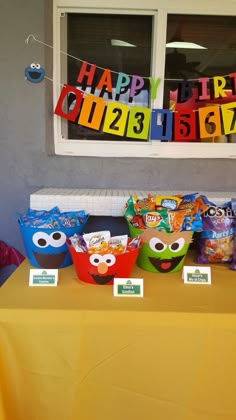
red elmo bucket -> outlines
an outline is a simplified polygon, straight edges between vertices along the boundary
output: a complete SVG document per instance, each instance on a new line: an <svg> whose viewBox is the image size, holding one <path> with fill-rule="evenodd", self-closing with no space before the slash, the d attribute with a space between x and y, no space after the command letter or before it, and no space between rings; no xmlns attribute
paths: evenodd
<svg viewBox="0 0 236 420"><path fill-rule="evenodd" d="M114 279L115 277L122 278L126 278L130 277L131 272L138 256L140 248L135 248L123 254L115 255L110 253L105 255L99 254L92 254L80 252L76 252L74 248L71 244L67 243L72 260L79 280L90 284L101 285L113 285Z"/></svg>

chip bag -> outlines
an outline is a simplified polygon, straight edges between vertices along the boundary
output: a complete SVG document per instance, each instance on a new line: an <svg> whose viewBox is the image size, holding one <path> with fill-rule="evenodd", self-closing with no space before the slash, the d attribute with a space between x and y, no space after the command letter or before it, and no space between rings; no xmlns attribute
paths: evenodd
<svg viewBox="0 0 236 420"><path fill-rule="evenodd" d="M207 211L202 214L202 222L203 230L200 234L199 243L200 252L195 261L200 264L221 263L230 262L232 261L233 251L234 229L235 224L231 206L231 202L218 206L212 202Z"/></svg>
<svg viewBox="0 0 236 420"><path fill-rule="evenodd" d="M231 202L232 202L232 210L234 217L235 224L234 231L234 241L233 248L232 263L230 267L232 270L236 270L236 198L233 198Z"/></svg>

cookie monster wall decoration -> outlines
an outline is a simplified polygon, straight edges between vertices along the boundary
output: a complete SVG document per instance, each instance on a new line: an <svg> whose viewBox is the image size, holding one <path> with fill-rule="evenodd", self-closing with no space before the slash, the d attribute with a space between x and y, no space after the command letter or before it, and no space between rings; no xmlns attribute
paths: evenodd
<svg viewBox="0 0 236 420"><path fill-rule="evenodd" d="M38 83L42 81L44 79L45 75L45 70L40 66L42 65L38 64L33 63L25 69L25 78L29 81L34 83Z"/></svg>
<svg viewBox="0 0 236 420"><path fill-rule="evenodd" d="M168 233L163 230L159 231L151 228L146 228L141 234L141 240L143 244L137 260L137 265L146 270L157 273L165 273L178 271L182 268L185 257L192 239L192 231L179 231Z"/></svg>

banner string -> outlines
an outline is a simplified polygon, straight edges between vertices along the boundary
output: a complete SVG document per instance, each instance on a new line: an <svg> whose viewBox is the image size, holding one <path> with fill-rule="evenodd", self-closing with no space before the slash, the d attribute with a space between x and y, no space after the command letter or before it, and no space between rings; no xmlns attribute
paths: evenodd
<svg viewBox="0 0 236 420"><path fill-rule="evenodd" d="M202 117L205 124L207 123L209 127L211 127L213 123L213 130L214 132L214 127L219 120L220 122L220 118L221 118L219 113L214 116L213 115L213 120L209 119L209 121L206 121L206 120L209 114L212 118L212 116L210 113L209 108L216 107L220 109L225 105L223 104L217 103L211 101L213 100L209 100L208 106L205 107L205 111L201 111L200 112L201 108L195 109L188 109L193 113L199 113L199 117L201 122ZM188 117L190 117L190 112L186 115L186 110L180 110L182 109L177 110L176 111L175 106L177 103L173 103L175 104L171 110L171 105L165 110L167 111L174 114L175 113L180 113L180 119L176 124L187 123L189 127L192 127L192 120L188 121ZM49 48L54 49L55 48L51 45L39 40L32 34L31 34L26 38L25 43L28 45L31 40L32 40ZM226 106L226 112L233 111L234 112L236 102L232 102L228 105L227 103ZM69 54L63 51L60 51L60 53L72 58L81 62L84 62L84 60ZM159 113L159 117L158 116L158 112L156 115L155 112L159 110L157 109L148 108L150 111L150 113L154 113L154 117L156 116L157 118L161 118L162 122L162 118ZM146 108L142 106L142 105L129 103L123 102L128 106L136 106L140 108ZM80 89L77 89L84 94L83 95L83 96L92 95L92 94L84 91ZM208 137L212 137L212 138L216 135L212 132L208 132ZM165 80L174 81L183 80L185 79L163 79ZM54 82L53 79L46 76L44 76L48 81ZM225 113L225 117L223 115L223 120L225 119L227 125L227 118L228 118ZM200 79L198 79L186 79L189 81L196 81ZM182 114L181 116L182 113L185 118L185 120L181 122ZM164 139L167 141L172 141L171 138L171 133L169 139ZM66 86L65 82L64 84L60 83L60 86ZM110 102L111 100L112 99L107 99L104 101ZM111 71L111 72L119 74L119 72ZM203 138L207 137L206 136L204 132ZM96 66L97 67L104 70L102 67ZM180 135L182 135L181 128L180 130ZM222 128L222 132L219 134L224 134ZM183 135L183 139L187 136ZM230 109L230 105L233 106ZM228 77L226 76L220 76L223 77ZM87 63L91 65L93 64L89 63ZM227 109L227 104L229 108ZM203 115L200 114L203 112ZM73 94L73 90L71 93ZM94 96L96 97L96 95L93 95ZM163 111L163 108L162 110L159 111ZM201 125L200 122L198 123ZM119 102L122 103L122 101Z"/></svg>
<svg viewBox="0 0 236 420"><path fill-rule="evenodd" d="M53 49L55 48L51 45L37 39L33 34L29 34L25 41L25 42L28 46L31 40L32 40L49 48ZM59 52L69 57L81 62L84 62L84 60L60 50ZM165 81L180 81L187 80L185 79L170 79L166 78ZM83 96L92 95L91 93L83 91L82 89L78 89L85 95ZM53 79L46 76L43 77L51 82L55 82L54 81ZM212 105L217 106L218 106L220 109L222 105L219 103L213 103L212 101ZM175 110L169 109L171 112L176 113L181 112L181 110ZM139 106L138 104L132 103L127 104L132 107L133 106ZM187 79L189 81L197 81L200 79ZM192 109L192 112L199 112L199 109ZM113 73L118 74L120 73L115 71L111 70L109 70ZM102 70L106 70L102 67L96 66L96 67L101 69ZM59 85L63 87L66 84L60 83ZM105 100L109 102L114 100L108 99ZM222 77L226 77L230 75L225 75L223 76L219 76ZM124 103L126 104L125 100L124 102L121 101L120 103ZM142 78L147 79L147 77L142 77L141 75ZM88 64L93 65L92 63L88 63ZM210 102L208 106L211 106ZM128 74L128 76L133 76ZM210 79L208 80L212 79L214 78L208 78Z"/></svg>
<svg viewBox="0 0 236 420"><path fill-rule="evenodd" d="M55 48L51 45L37 39L33 34L29 34L25 41L25 43L28 45L30 42L32 38L33 40L33 41L43 45L49 48L53 49ZM64 55L78 61L83 62L87 61L67 53L64 51L60 50L59 52ZM163 80L168 81L173 81L180 82L185 80L192 81L198 81L199 79L200 78L194 79L182 79L184 78L180 79L166 78ZM110 70L110 72L115 74L119 74L120 73L113 70ZM96 67L102 70L106 70L104 68L97 65L96 66ZM142 77L144 79L148 79L148 77L146 76L139 76ZM226 77L230 75L228 75L223 75L219 77ZM91 63L90 63L88 62L89 65L96 65ZM132 77L134 75L127 74L127 75ZM212 77L208 77L209 80L214 78Z"/></svg>
<svg viewBox="0 0 236 420"><path fill-rule="evenodd" d="M28 44L29 44L31 38L33 38L33 41L36 42L37 42L52 49L54 49L54 47L53 46L43 42L39 40L32 34L31 34L26 38L25 43ZM86 60L83 60L77 57L67 53L61 50L58 52L83 63ZM96 66L96 68L98 68L102 70L106 70L104 68L97 65ZM120 73L115 71L111 70L110 71L110 72L115 74L119 74ZM148 77L147 76L143 76L145 77L139 76L142 77L144 79L148 79ZM88 62L89 65L95 65L95 64L90 63ZM129 76L133 76L128 74L127 74Z"/></svg>

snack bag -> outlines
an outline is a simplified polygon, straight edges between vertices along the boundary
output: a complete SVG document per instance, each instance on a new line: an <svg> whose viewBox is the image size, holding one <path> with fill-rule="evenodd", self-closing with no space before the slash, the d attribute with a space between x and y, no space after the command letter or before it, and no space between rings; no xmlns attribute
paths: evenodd
<svg viewBox="0 0 236 420"><path fill-rule="evenodd" d="M234 224L235 225L234 219L231 206L231 203L225 203L224 205L218 206L211 203L207 211L202 214L202 220L203 230L200 234L199 244L200 252L195 261L200 264L231 262L233 254Z"/></svg>
<svg viewBox="0 0 236 420"><path fill-rule="evenodd" d="M145 225L143 219L141 215L135 215L130 222L132 225L134 227L138 229L144 229L145 227Z"/></svg>
<svg viewBox="0 0 236 420"><path fill-rule="evenodd" d="M168 214L168 210L167 209L163 209L161 210L153 210L155 211L149 210L142 210L141 213L144 223L146 228L153 228L159 230L164 230L168 232L170 232L170 226Z"/></svg>
<svg viewBox="0 0 236 420"><path fill-rule="evenodd" d="M230 267L232 270L236 270L236 198L233 198L231 202L232 202L232 210L234 217L235 224L234 231L234 241L233 248L232 263Z"/></svg>
<svg viewBox="0 0 236 420"><path fill-rule="evenodd" d="M139 248L141 245L141 240L140 235L137 235L133 238L128 238L127 248L127 252L134 250L135 248Z"/></svg>
<svg viewBox="0 0 236 420"><path fill-rule="evenodd" d="M87 252L87 246L85 241L82 235L77 234L75 233L72 237L68 238L67 242L72 245L76 252Z"/></svg>
<svg viewBox="0 0 236 420"><path fill-rule="evenodd" d="M30 217L39 218L41 217L45 218L55 214L60 213L60 211L58 207L56 206L49 210L37 210L29 208L27 209L26 213L26 217Z"/></svg>
<svg viewBox="0 0 236 420"><path fill-rule="evenodd" d="M183 231L198 231L196 232L202 231L202 221L201 214L204 208L204 210L208 208L206 204L204 205L202 200L198 197L197 193L192 193L194 194L189 194L185 195L182 197L182 201L179 207L179 210L185 211L185 214L183 222L181 229Z"/></svg>
<svg viewBox="0 0 236 420"><path fill-rule="evenodd" d="M234 236L234 246L232 259L232 263L230 267L232 270L236 270L236 241Z"/></svg>
<svg viewBox="0 0 236 420"><path fill-rule="evenodd" d="M100 254L104 254L108 252L109 250L109 243L111 235L110 236L110 231L99 231L97 232L87 233L82 236L84 240L89 254L97 253Z"/></svg>
<svg viewBox="0 0 236 420"><path fill-rule="evenodd" d="M139 198L135 195L132 195L132 197L134 205L135 214L137 215L141 214L142 210L155 210L155 202L154 197L150 194L148 194L148 196L143 198Z"/></svg>
<svg viewBox="0 0 236 420"><path fill-rule="evenodd" d="M128 241L128 235L124 234L125 235L120 235L111 237L109 241L109 245L111 253L115 255L122 254L126 252Z"/></svg>
<svg viewBox="0 0 236 420"><path fill-rule="evenodd" d="M129 199L128 198L126 205L125 203L124 214L125 218L129 221L131 221L136 214L135 212L133 198L132 200L132 196L130 196Z"/></svg>
<svg viewBox="0 0 236 420"><path fill-rule="evenodd" d="M155 204L158 209L158 207L165 208L171 210L176 210L181 202L181 197L179 196L156 196L155 199Z"/></svg>
<svg viewBox="0 0 236 420"><path fill-rule="evenodd" d="M86 222L88 216L84 210L75 211L71 212L61 212L57 206L49 210L37 210L28 208L25 214L18 214L18 222L22 225L28 227L38 228L45 229L52 229L57 228L59 229L64 227L67 228L74 227L82 225Z"/></svg>
<svg viewBox="0 0 236 420"><path fill-rule="evenodd" d="M183 226L186 214L185 210L183 209L184 210L179 210L171 211L171 209L168 213L169 217L170 228L172 232L177 231L181 231Z"/></svg>

